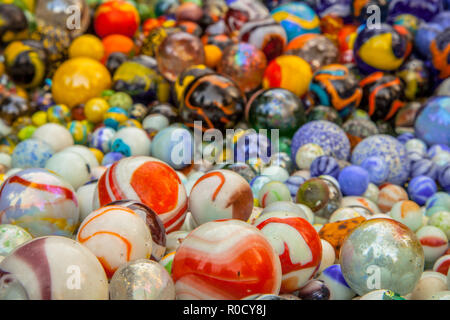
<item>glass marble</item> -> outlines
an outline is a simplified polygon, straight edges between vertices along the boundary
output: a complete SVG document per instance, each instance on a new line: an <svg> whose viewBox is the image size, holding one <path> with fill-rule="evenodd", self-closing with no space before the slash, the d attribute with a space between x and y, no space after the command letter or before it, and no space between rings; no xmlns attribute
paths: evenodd
<svg viewBox="0 0 450 320"><path fill-rule="evenodd" d="M93 204L93 208L97 209L114 201L127 199L141 202L149 207L158 214L164 224L167 233L178 230L183 223L185 218L188 202L186 191L179 177L176 173L174 169L162 161L153 157L141 156L134 156L121 159L110 166L99 179L95 192ZM110 192L114 190L119 192Z"/></svg>
<svg viewBox="0 0 450 320"><path fill-rule="evenodd" d="M252 211L253 205L253 194L249 183L241 176L233 171L220 169L211 171L200 177L191 190L189 197L189 208L195 221L199 225L212 221L222 219L237 219L247 221Z"/></svg>
<svg viewBox="0 0 450 320"><path fill-rule="evenodd" d="M199 38L185 32L177 32L168 35L161 43L156 54L156 59L158 64L158 68L162 75L170 81L175 81L177 76L186 68L193 65L204 64L205 60L205 55L203 45Z"/></svg>
<svg viewBox="0 0 450 320"><path fill-rule="evenodd" d="M328 180L320 178L311 178L303 183L297 191L296 202L308 206L313 211L316 216L323 218L328 219L334 211L340 207L342 195L338 187Z"/></svg>
<svg viewBox="0 0 450 320"><path fill-rule="evenodd" d="M36 139L28 139L21 142L15 147L12 155L11 156L12 160L11 165L15 168L20 168L24 169L29 168L44 168L47 161L54 154L53 150L46 142Z"/></svg>
<svg viewBox="0 0 450 320"><path fill-rule="evenodd" d="M359 196L364 194L369 184L369 173L363 168L359 166L351 165L344 168L340 173L338 179L341 191L342 191L343 195L348 196Z"/></svg>
<svg viewBox="0 0 450 320"><path fill-rule="evenodd" d="M244 24L249 21L258 20L265 18L269 15L269 10L263 3L257 2L256 3L250 0L245 0L241 1L229 1L228 4L228 10L227 10L224 18L227 29L231 34L241 29Z"/></svg>
<svg viewBox="0 0 450 320"><path fill-rule="evenodd" d="M422 175L418 175L411 180L408 185L408 191L409 197L419 205L424 205L427 199L437 192L437 186L434 180L427 176Z"/></svg>
<svg viewBox="0 0 450 320"><path fill-rule="evenodd" d="M111 82L111 77L107 69L99 61L84 57L76 57L68 60L61 64L56 71L52 79L52 87L51 87L53 98L57 104L64 104L71 108L79 104L87 102L91 98L99 97L103 90L109 89Z"/></svg>
<svg viewBox="0 0 450 320"><path fill-rule="evenodd" d="M241 42L237 44L228 46L223 52L222 57L217 67L218 72L227 76L236 82L236 83L245 93L253 90L259 86L262 80L267 63L267 59L263 52L253 45L248 43Z"/></svg>
<svg viewBox="0 0 450 320"><path fill-rule="evenodd" d="M447 238L450 238L450 211L448 210L441 210L432 214L428 222L429 225L437 227L443 231L446 234Z"/></svg>
<svg viewBox="0 0 450 320"><path fill-rule="evenodd" d="M88 4L85 0L51 0L49 1L36 3L35 14L36 21L38 25L51 26L65 30L70 33L73 38L84 33L87 29L90 23L90 16ZM67 9L69 7L79 13L78 21L79 25L76 29L72 27L74 26L70 24L68 20Z"/></svg>
<svg viewBox="0 0 450 320"><path fill-rule="evenodd" d="M284 54L291 55L295 55L301 57L309 63L314 73L320 68L327 65L333 64L338 62L339 52L337 46L328 38L324 35L311 33L301 35L291 40L286 46Z"/></svg>
<svg viewBox="0 0 450 320"><path fill-rule="evenodd" d="M447 236L441 229L435 226L427 225L421 227L416 233L417 237L421 244L423 248L427 269L433 265L439 257L441 257L447 250L449 245Z"/></svg>
<svg viewBox="0 0 450 320"><path fill-rule="evenodd" d="M236 163L227 164L223 165L215 166L221 168L219 169L224 169L232 171L240 175L248 182L252 181L256 176L256 172L250 164L240 162L236 162Z"/></svg>
<svg viewBox="0 0 450 320"><path fill-rule="evenodd" d="M194 145L194 139L192 133L185 128L179 128L174 126L170 126L159 131L152 139L150 148L152 156L161 160L167 163L176 170L181 169L191 164L194 157L193 151Z"/></svg>
<svg viewBox="0 0 450 320"><path fill-rule="evenodd" d="M6 256L11 253L14 249L28 241L32 239L32 236L23 228L16 225L8 224L2 224L0 227L0 256Z"/></svg>
<svg viewBox="0 0 450 320"><path fill-rule="evenodd" d="M283 213L272 212L263 214L253 223L266 237L273 247L280 258L282 271L282 281L280 293L291 293L301 288L308 280L312 279L317 272L319 268L322 255L322 246L319 236L312 225L305 219ZM296 261L309 261L306 263L299 263Z"/></svg>
<svg viewBox="0 0 450 320"><path fill-rule="evenodd" d="M306 180L306 179L300 176L291 176L284 182L287 187L288 187L292 197L292 199L295 199L297 192L301 184L305 182Z"/></svg>
<svg viewBox="0 0 450 320"><path fill-rule="evenodd" d="M297 150L297 152L295 156L295 162L298 168L305 170L309 170L312 163L315 159L325 154L323 149L318 144L312 143L308 143L303 145Z"/></svg>
<svg viewBox="0 0 450 320"><path fill-rule="evenodd" d="M197 129L204 131L208 129L215 128L225 132L225 129L233 127L244 112L245 102L245 98L241 90L233 81L226 77L218 74L208 74L195 78L190 85L190 89L185 91L180 107L180 115L184 124L188 127L192 128L196 127L194 121L202 121L202 127Z"/></svg>
<svg viewBox="0 0 450 320"><path fill-rule="evenodd" d="M419 159L421 160L411 161L411 168L410 177L413 178L422 175L427 176L436 181L438 173L439 167L439 166L432 161L428 159Z"/></svg>
<svg viewBox="0 0 450 320"><path fill-rule="evenodd" d="M152 243L151 232L145 221L136 213L132 210L126 207L113 205L108 205L89 214L81 224L76 237L77 241L86 246L98 258L104 269L108 278L111 278L116 270L123 264L129 261L140 259L148 259L152 251Z"/></svg>
<svg viewBox="0 0 450 320"><path fill-rule="evenodd" d="M302 3L287 3L279 6L270 12L274 20L281 24L281 26L285 29L287 36L288 42L300 35L307 33L320 33L320 22L318 17L312 8L306 4Z"/></svg>
<svg viewBox="0 0 450 320"><path fill-rule="evenodd" d="M399 185L405 182L409 175L410 165L404 145L391 136L378 134L366 138L357 145L353 151L351 159L352 163L359 166L366 158L375 156L382 158L389 168L389 173L386 181Z"/></svg>
<svg viewBox="0 0 450 320"><path fill-rule="evenodd" d="M328 156L323 155L318 157L313 160L310 166L310 172L312 177L318 177L322 175L329 175L335 178L338 178L340 170L339 164L338 163L335 158Z"/></svg>
<svg viewBox="0 0 450 320"><path fill-rule="evenodd" d="M296 294L300 299L305 300L329 300L330 298L330 290L323 280L313 279L307 282Z"/></svg>
<svg viewBox="0 0 450 320"><path fill-rule="evenodd" d="M272 181L265 184L260 190L258 194L259 206L263 208L267 207L271 203L279 201L290 201L292 200L289 188L283 183L278 181Z"/></svg>
<svg viewBox="0 0 450 320"><path fill-rule="evenodd" d="M281 286L282 271L280 261L275 251L261 231L245 222L233 219L205 223L194 230L185 238L176 252L172 267L172 276L174 280L177 294L177 299L182 300L190 299L203 300L241 299L252 294L278 294ZM234 246L238 242L241 246ZM229 290L222 290L225 286ZM215 246L209 246L212 242Z"/></svg>
<svg viewBox="0 0 450 320"><path fill-rule="evenodd" d="M412 201L408 200L404 200L396 203L388 214L396 220L404 224L408 227L414 232L418 230L422 226L423 222L423 214L421 209L418 204Z"/></svg>
<svg viewBox="0 0 450 320"><path fill-rule="evenodd" d="M400 78L396 76L381 72L374 72L369 75L360 81L360 85L363 91L363 94L361 102L361 108L366 111L367 111L370 117L373 121L382 120L386 121L395 117L396 113L405 105L405 100L404 93L405 89L404 84Z"/></svg>
<svg viewBox="0 0 450 320"><path fill-rule="evenodd" d="M343 275L347 283L357 294L361 296L373 290L369 276L378 268L380 287L388 288L403 295L411 292L419 280L424 268L424 251L417 236L406 226L396 221L389 219L377 218L362 222L346 239L341 247L340 262Z"/></svg>
<svg viewBox="0 0 450 320"><path fill-rule="evenodd" d="M411 59L406 62L396 73L397 76L404 81L405 85L405 97L410 101L414 101L419 98L426 96L430 89L430 73L428 69L423 61L419 59Z"/></svg>
<svg viewBox="0 0 450 320"><path fill-rule="evenodd" d="M364 217L360 216L358 217L352 218L331 222L325 223L318 232L321 239L326 240L333 247L336 259L339 259L340 254L342 245L344 241L351 232L364 221L366 220Z"/></svg>
<svg viewBox="0 0 450 320"><path fill-rule="evenodd" d="M100 127L95 130L89 137L89 146L93 148L99 149L100 151L104 153L108 153L110 151L111 143L112 140L116 132L113 128L106 126L104 127Z"/></svg>
<svg viewBox="0 0 450 320"><path fill-rule="evenodd" d="M395 124L395 132L400 135L406 133L414 133L414 124L415 118L422 105L419 101L415 101L413 102L409 102L404 105L397 113L394 120Z"/></svg>
<svg viewBox="0 0 450 320"><path fill-rule="evenodd" d="M398 15L408 13L418 17L426 21L429 21L435 17L443 8L441 1L437 0L430 0L425 3L419 0L410 0L404 1L394 0L389 3L389 7L388 14L390 19L394 18Z"/></svg>
<svg viewBox="0 0 450 320"><path fill-rule="evenodd" d="M309 93L316 104L332 107L336 109L342 118L348 118L351 114L360 104L362 97L362 90L359 85L357 78L352 74L346 66L338 64L331 64L322 67L315 72L312 79L309 90Z"/></svg>
<svg viewBox="0 0 450 320"><path fill-rule="evenodd" d="M69 183L76 190L85 183L89 181L90 177L90 168L85 158L79 154L75 152L68 150L64 150L54 154L46 163L45 169L55 173L61 177L65 181Z"/></svg>
<svg viewBox="0 0 450 320"><path fill-rule="evenodd" d="M450 145L450 97L446 96L431 97L425 104L416 117L414 126L416 137L430 145L439 144Z"/></svg>
<svg viewBox="0 0 450 320"><path fill-rule="evenodd" d="M353 118L355 119L350 119L344 122L342 128L345 132L350 142L352 150L360 142L364 139L372 135L378 134L379 131L375 123L369 119Z"/></svg>
<svg viewBox="0 0 450 320"><path fill-rule="evenodd" d="M342 120L338 113L336 109L326 106L318 105L314 105L316 106L312 106L307 109L307 120L308 122L316 120L324 120L328 121L333 122L340 126L342 125Z"/></svg>
<svg viewBox="0 0 450 320"><path fill-rule="evenodd" d="M123 153L126 157L133 156L145 156L150 155L151 145L150 139L147 134L143 129L132 127L126 127L121 129L116 132L111 140L111 151Z"/></svg>
<svg viewBox="0 0 450 320"><path fill-rule="evenodd" d="M164 254L166 250L166 234L164 226L161 220L158 216L154 211L144 204L140 202L131 200L117 200L109 204L112 205L122 206L130 209L140 216L145 222L149 228L151 232L152 240L152 248L151 259L156 261L160 261Z"/></svg>
<svg viewBox="0 0 450 320"><path fill-rule="evenodd" d="M0 44L2 47L9 42L13 40L19 39L25 37L28 29L29 24L27 18L22 10L17 6L12 4L2 3L0 6L0 12L1 18L4 22L4 23L0 32Z"/></svg>
<svg viewBox="0 0 450 320"><path fill-rule="evenodd" d="M169 100L170 90L170 86L167 80L155 70L150 68L145 65L135 61L126 61L119 66L115 71L112 79L113 81L112 87L115 91L119 91L127 94L132 97L134 103L139 103L148 104L157 101L166 102ZM129 108L121 108L128 113ZM119 106L125 107L122 101ZM113 98L113 102L118 99Z"/></svg>
<svg viewBox="0 0 450 320"><path fill-rule="evenodd" d="M380 289L378 290L374 290L367 293L362 296L361 296L359 300L373 300L377 301L378 300L382 301L381 300L385 301L385 300L389 301L402 300L407 300L403 296L393 291L384 289Z"/></svg>
<svg viewBox="0 0 450 320"><path fill-rule="evenodd" d="M29 39L25 40L17 40L10 43L4 50L3 54L5 58L4 69L6 73L14 83L25 88L32 88L38 86L44 79L46 68L46 63L47 55L42 43L38 41Z"/></svg>
<svg viewBox="0 0 450 320"><path fill-rule="evenodd" d="M17 225L23 228L35 237L50 235L61 235L70 237L74 233L79 221L79 207L73 187L59 176L44 169L29 168L21 171L11 176L4 182L0 191L0 212L2 212L1 222L4 223Z"/></svg>
<svg viewBox="0 0 450 320"><path fill-rule="evenodd" d="M124 1L121 0L117 1L107 1L99 5L96 9L94 16L93 25L95 32L99 37L103 38L111 34L120 34L129 37L133 37L140 24L140 19L138 11L134 5Z"/></svg>
<svg viewBox="0 0 450 320"><path fill-rule="evenodd" d="M294 160L298 150L303 145L309 143L314 143L321 146L326 155L335 157L338 160L348 160L350 153L350 143L344 131L338 126L332 122L321 120L308 122L297 130L292 139L291 152L291 156Z"/></svg>
<svg viewBox="0 0 450 320"><path fill-rule="evenodd" d="M175 300L175 286L169 274L163 266L154 261L143 259L128 262L128 263L120 267L114 274L109 285L110 299L113 300Z"/></svg>
<svg viewBox="0 0 450 320"><path fill-rule="evenodd" d="M381 185L380 186L380 190L378 198L377 204L381 212L389 212L395 203L404 200L408 200L408 195L403 187L394 184L386 183Z"/></svg>
<svg viewBox="0 0 450 320"><path fill-rule="evenodd" d="M46 236L30 240L9 254L0 264L1 277L0 283L7 283L13 279L23 285L15 288L15 292L31 300L108 300L108 282L101 264L94 254L87 248L76 241L66 237L56 236ZM67 276L75 275L77 271L81 276L78 283ZM8 292L13 293L14 289Z"/></svg>
<svg viewBox="0 0 450 320"><path fill-rule="evenodd" d="M290 91L301 98L307 93L312 77L312 71L310 65L303 59L297 56L291 55L281 55L272 60L268 65L265 71L262 84L264 89L275 88L282 88ZM296 81L291 80L295 77Z"/></svg>
<svg viewBox="0 0 450 320"><path fill-rule="evenodd" d="M359 68L363 73L368 74L377 71L388 71L395 70L401 66L408 52L407 47L407 40L397 30L397 29L386 23L381 23L378 28L370 28L365 24L360 26L353 47L355 60Z"/></svg>
<svg viewBox="0 0 450 320"><path fill-rule="evenodd" d="M269 62L282 54L287 42L287 37L285 29L270 16L265 18L246 22L241 28L238 35L239 41L246 42L254 45L264 53Z"/></svg>
<svg viewBox="0 0 450 320"><path fill-rule="evenodd" d="M330 290L330 300L349 300L356 295L354 291L349 287L344 278L342 274L341 266L338 264L334 264L325 269L319 276L317 279L323 281L327 285Z"/></svg>
<svg viewBox="0 0 450 320"><path fill-rule="evenodd" d="M446 192L450 192L450 164L445 165L441 166L438 172L438 180L439 184Z"/></svg>
<svg viewBox="0 0 450 320"><path fill-rule="evenodd" d="M293 93L285 89L279 88L257 91L248 101L245 111L245 115L246 119L255 130L264 129L279 129L279 135L284 136L291 137L299 127L305 123L306 121L303 102Z"/></svg>

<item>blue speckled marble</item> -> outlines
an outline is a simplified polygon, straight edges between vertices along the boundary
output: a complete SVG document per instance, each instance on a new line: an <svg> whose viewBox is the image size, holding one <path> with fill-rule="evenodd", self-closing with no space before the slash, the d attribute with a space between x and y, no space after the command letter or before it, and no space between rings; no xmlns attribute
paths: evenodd
<svg viewBox="0 0 450 320"><path fill-rule="evenodd" d="M389 168L383 158L377 156L373 156L367 158L362 161L361 165L369 174L369 178L370 182L375 183L373 184L379 185L386 181L389 174Z"/></svg>
<svg viewBox="0 0 450 320"><path fill-rule="evenodd" d="M12 155L12 167L17 168L44 168L47 161L54 153L53 149L46 142L36 139L28 139L19 143L15 148Z"/></svg>
<svg viewBox="0 0 450 320"><path fill-rule="evenodd" d="M353 164L359 165L367 158L373 156L377 156L383 159L389 167L389 174L386 181L399 185L405 183L409 176L410 170L410 162L407 156L407 153L404 145L392 136L380 134L369 137L360 142L353 151L351 160Z"/></svg>
<svg viewBox="0 0 450 320"><path fill-rule="evenodd" d="M344 131L337 125L331 122L323 120L318 120L316 121L311 121L299 128L292 138L291 151L291 156L294 160L298 149L305 144L310 143L314 143L320 145L324 151L326 155L331 156L339 160L348 160L350 153L350 143Z"/></svg>
<svg viewBox="0 0 450 320"><path fill-rule="evenodd" d="M340 171L340 168L338 163L337 160L332 157L328 156L320 156L313 160L310 167L310 172L312 177L317 177L323 175L328 175L333 177L337 179Z"/></svg>
<svg viewBox="0 0 450 320"><path fill-rule="evenodd" d="M415 133L417 137L425 142L429 145L438 144L442 144L450 146L450 96L439 96L431 98L427 101L425 106L418 114L415 121Z"/></svg>

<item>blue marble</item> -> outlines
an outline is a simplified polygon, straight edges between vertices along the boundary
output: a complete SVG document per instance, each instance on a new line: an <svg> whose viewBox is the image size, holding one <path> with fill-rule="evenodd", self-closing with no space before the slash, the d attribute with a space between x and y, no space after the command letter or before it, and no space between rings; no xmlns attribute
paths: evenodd
<svg viewBox="0 0 450 320"><path fill-rule="evenodd" d="M406 133L399 135L397 138L397 140L403 144L407 144L405 143L410 140L415 138L414 134L410 133Z"/></svg>
<svg viewBox="0 0 450 320"><path fill-rule="evenodd" d="M322 273L326 276L340 284L348 288L350 288L350 287L347 283L342 273L341 267L340 264L335 264L326 268Z"/></svg>
<svg viewBox="0 0 450 320"><path fill-rule="evenodd" d="M118 152L108 152L110 153L106 153L103 158L102 161L101 165L104 166L109 166L116 162L125 157L122 153Z"/></svg>
<svg viewBox="0 0 450 320"><path fill-rule="evenodd" d="M409 183L408 188L408 192L410 199L416 203L421 206L425 204L427 200L437 192L437 186L433 179L427 176L417 176L412 179Z"/></svg>
<svg viewBox="0 0 450 320"><path fill-rule="evenodd" d="M369 175L366 170L359 166L352 165L343 169L340 173L338 179L341 191L344 196L359 196L364 194L369 184Z"/></svg>
<svg viewBox="0 0 450 320"><path fill-rule="evenodd" d="M381 134L377 135L374 135L363 140L354 148L352 155L351 162L356 165L360 165L367 157L377 156L383 159L389 169L389 174L386 181L394 184L401 185L408 179L410 170L410 160L408 159L406 150L403 144L393 137L388 135Z"/></svg>
<svg viewBox="0 0 450 320"><path fill-rule="evenodd" d="M350 155L350 143L344 131L337 125L329 121L321 120L309 122L299 128L292 138L291 151L291 157L295 162L295 156L299 148L305 144L310 143L314 143L320 145L327 156L331 156L339 160L347 160Z"/></svg>
<svg viewBox="0 0 450 320"><path fill-rule="evenodd" d="M96 129L89 137L88 139L89 141L89 145L91 148L95 148L105 153L109 152L111 147L111 143L114 136L116 132L113 128L105 126L106 127L101 127Z"/></svg>
<svg viewBox="0 0 450 320"><path fill-rule="evenodd" d="M427 176L434 180L438 179L437 178L438 170L439 169L437 165L432 161L428 159L422 159L420 160L415 162L411 164L411 168L410 175L411 178L422 175Z"/></svg>
<svg viewBox="0 0 450 320"><path fill-rule="evenodd" d="M444 29L449 28L450 26L450 11L442 11L434 17L431 21L433 23L435 23L439 25Z"/></svg>
<svg viewBox="0 0 450 320"><path fill-rule="evenodd" d="M440 144L450 146L450 96L438 96L429 99L423 108L416 117L415 124L415 133L417 137L425 142L429 145Z"/></svg>
<svg viewBox="0 0 450 320"><path fill-rule="evenodd" d="M297 192L299 188L306 180L304 177L298 176L290 176L284 183L288 188L293 199L297 198L296 197Z"/></svg>
<svg viewBox="0 0 450 320"><path fill-rule="evenodd" d="M12 154L11 159L13 168L20 168L24 169L29 168L44 168L48 159L54 154L54 152L50 145L43 141L36 139L28 139L19 143L15 148Z"/></svg>
<svg viewBox="0 0 450 320"><path fill-rule="evenodd" d="M439 171L438 172L438 180L439 184L446 192L450 192L450 164L447 164L447 165L440 167Z"/></svg>
<svg viewBox="0 0 450 320"><path fill-rule="evenodd" d="M438 34L445 29L437 23L424 23L419 26L416 32L416 34L414 39L415 43L415 47L417 50L424 58L431 59L430 45L432 41Z"/></svg>
<svg viewBox="0 0 450 320"><path fill-rule="evenodd" d="M369 173L369 178L370 182L375 183L373 184L379 185L385 182L388 177L389 173L389 168L383 158L376 156L372 156L367 158L362 161L361 166L363 168Z"/></svg>
<svg viewBox="0 0 450 320"><path fill-rule="evenodd" d="M327 175L331 176L337 179L340 171L340 168L338 163L337 160L332 157L328 156L321 156L316 158L315 158L311 164L310 169L310 173L312 177L317 177L323 175Z"/></svg>
<svg viewBox="0 0 450 320"><path fill-rule="evenodd" d="M431 159L437 155L442 152L450 152L450 147L446 145L442 144L434 144L429 148L427 152L427 156Z"/></svg>
<svg viewBox="0 0 450 320"><path fill-rule="evenodd" d="M425 21L430 21L439 13L444 9L443 5L442 0L391 0L389 3L389 7L388 14L390 19L394 18L398 15L403 14L410 14L415 16Z"/></svg>
<svg viewBox="0 0 450 320"><path fill-rule="evenodd" d="M271 15L275 17L279 14L288 13L295 18L288 17L280 21L280 25L284 28L287 36L288 42L300 35L310 33L320 33L320 26L318 17L313 9L307 5L303 3L289 3L278 6L271 11Z"/></svg>

